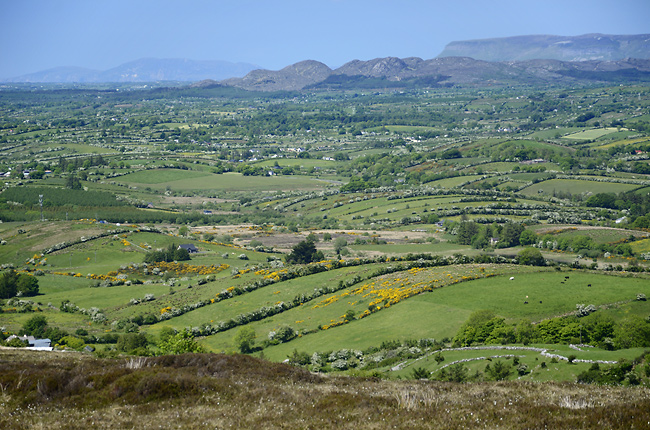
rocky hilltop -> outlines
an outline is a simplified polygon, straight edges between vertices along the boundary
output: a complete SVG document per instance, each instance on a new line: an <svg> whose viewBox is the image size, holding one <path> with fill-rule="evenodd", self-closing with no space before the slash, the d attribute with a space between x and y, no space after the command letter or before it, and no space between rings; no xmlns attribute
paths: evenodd
<svg viewBox="0 0 650 430"><path fill-rule="evenodd" d="M650 60L642 59L627 59L616 61L565 61L542 59L522 61L492 62L465 57L444 57L427 60L414 57L402 59L388 56L367 61L353 60L334 70L316 61L305 61L286 67L279 71L257 70L251 72L243 78L234 78L219 82L220 84L255 91L271 91L312 89L395 88L426 86L536 84L563 84L597 82L650 82Z"/></svg>

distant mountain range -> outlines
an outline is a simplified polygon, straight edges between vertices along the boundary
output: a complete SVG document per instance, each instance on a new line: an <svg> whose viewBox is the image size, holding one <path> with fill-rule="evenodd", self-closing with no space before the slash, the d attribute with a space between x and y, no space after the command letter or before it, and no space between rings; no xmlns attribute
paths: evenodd
<svg viewBox="0 0 650 430"><path fill-rule="evenodd" d="M117 67L104 71L93 70L77 67L60 67L3 80L7 82L53 82L62 83L135 82L178 81L197 81L210 78L220 80L236 76L243 76L249 72L259 68L259 66L246 63L233 63L225 61L200 61L185 59L165 59L145 58L123 64Z"/></svg>
<svg viewBox="0 0 650 430"><path fill-rule="evenodd" d="M61 67L8 79L4 82L47 82L70 83L180 81L199 82L198 87L214 86L218 80L220 85L260 91L297 90L307 89L375 88L469 84L550 83L568 83L580 81L649 81L650 35L614 35L590 34L572 37L540 35L450 42L436 59L426 60L414 57L401 59L393 57L379 58L370 61L352 60L334 71L319 61L307 60L286 67L278 71L265 70L251 64L220 61L197 61L185 59L141 59L104 71L91 70L77 67Z"/></svg>
<svg viewBox="0 0 650 430"><path fill-rule="evenodd" d="M549 59L565 61L614 61L629 58L650 59L650 34L634 35L620 35L588 34L579 36L572 36L534 35L450 42L438 57L470 57L478 60L491 61L521 61L537 59Z"/></svg>

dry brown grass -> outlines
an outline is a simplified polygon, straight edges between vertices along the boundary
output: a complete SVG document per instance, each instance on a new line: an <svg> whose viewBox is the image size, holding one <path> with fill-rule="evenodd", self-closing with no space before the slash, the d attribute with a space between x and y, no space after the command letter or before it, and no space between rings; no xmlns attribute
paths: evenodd
<svg viewBox="0 0 650 430"><path fill-rule="evenodd" d="M445 429L468 428L547 428L560 429L591 428L648 428L650 420L650 390L645 388L604 387L572 384L511 382L462 384L421 381L391 381L314 375L302 369L245 356L201 354L132 359L100 360L78 354L34 353L23 351L0 351L0 428L15 429L137 428L142 429L175 428L192 429L215 428L360 429L408 428Z"/></svg>

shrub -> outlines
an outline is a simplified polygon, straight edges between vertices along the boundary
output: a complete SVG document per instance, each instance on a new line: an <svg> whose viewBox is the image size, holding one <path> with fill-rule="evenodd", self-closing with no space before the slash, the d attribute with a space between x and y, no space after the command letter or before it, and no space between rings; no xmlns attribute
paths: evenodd
<svg viewBox="0 0 650 430"><path fill-rule="evenodd" d="M277 329L269 333L269 339L274 340L281 343L287 342L291 340L297 336L294 329L287 325L282 325Z"/></svg>
<svg viewBox="0 0 650 430"><path fill-rule="evenodd" d="M490 380L498 381L506 379L511 375L511 367L501 360L497 360L492 363L492 365L488 364L485 369L486 374Z"/></svg>
<svg viewBox="0 0 650 430"><path fill-rule="evenodd" d="M18 348L22 347L26 347L28 346L28 342L22 340L17 337L16 337L4 343L8 347L14 347L14 348L18 347Z"/></svg>
<svg viewBox="0 0 650 430"><path fill-rule="evenodd" d="M524 363L520 363L517 367L517 371L518 375L522 376L528 373L528 366Z"/></svg>
<svg viewBox="0 0 650 430"><path fill-rule="evenodd" d="M415 379L428 379L430 375L429 371L421 367L419 367L412 370L412 378Z"/></svg>
<svg viewBox="0 0 650 430"><path fill-rule="evenodd" d="M61 345L64 345L72 349L78 350L82 348L85 344L83 340L79 338L74 336L69 335L60 339L58 343Z"/></svg>
<svg viewBox="0 0 650 430"><path fill-rule="evenodd" d="M576 304L576 308L577 308L576 312L576 316L579 317L583 317L588 315L596 311L598 309L592 304L593 305Z"/></svg>

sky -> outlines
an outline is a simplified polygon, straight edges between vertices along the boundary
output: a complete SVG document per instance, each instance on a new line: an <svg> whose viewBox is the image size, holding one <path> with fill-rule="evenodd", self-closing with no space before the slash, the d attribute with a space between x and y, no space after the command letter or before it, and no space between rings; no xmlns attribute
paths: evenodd
<svg viewBox="0 0 650 430"><path fill-rule="evenodd" d="M277 70L303 60L318 60L334 69L353 59L365 60L386 56L434 58L452 41L539 34L573 36L591 33L618 34L650 34L650 0L644 0L390 0L40 0L0 0L0 78L8 78L61 66L75 66L98 70L106 70L139 58L180 58L252 63L266 69Z"/></svg>

